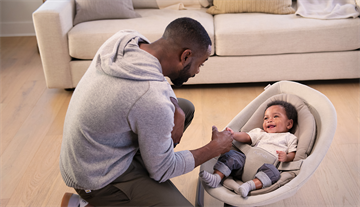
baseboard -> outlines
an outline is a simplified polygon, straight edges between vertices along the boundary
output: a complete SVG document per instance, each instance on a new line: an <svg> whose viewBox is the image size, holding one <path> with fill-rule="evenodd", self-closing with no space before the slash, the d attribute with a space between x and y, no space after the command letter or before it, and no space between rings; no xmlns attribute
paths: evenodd
<svg viewBox="0 0 360 207"><path fill-rule="evenodd" d="M35 36L35 32L33 22L31 21L27 21L25 22L4 22L0 23L0 28L1 28L0 32L0 36L2 37L13 36Z"/></svg>

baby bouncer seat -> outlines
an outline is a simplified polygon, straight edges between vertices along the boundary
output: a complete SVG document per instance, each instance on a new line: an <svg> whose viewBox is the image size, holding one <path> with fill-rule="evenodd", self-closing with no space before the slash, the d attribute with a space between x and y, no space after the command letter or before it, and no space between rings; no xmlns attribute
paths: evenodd
<svg viewBox="0 0 360 207"><path fill-rule="evenodd" d="M336 130L337 121L335 108L327 97L318 91L302 84L290 81L280 81L268 87L256 98L243 109L227 126L236 131L240 131L247 132L254 128L262 128L263 116L267 103L274 100L282 100L293 104L298 112L298 124L292 129L298 140L297 152L293 162L287 163L270 163L276 165L281 172L281 176L280 180L269 187L259 190L251 191L247 198L243 198L232 190L239 187L242 181L232 179L231 177L226 178L221 185L216 188L209 187L199 179L196 200L196 206L203 206L204 190L213 197L229 205L236 206L256 206L267 205L276 202L294 195L306 182L315 171L323 159L331 144ZM233 144L235 149L243 151L247 155L242 178L245 181L253 179L258 167L262 165L260 160L266 161L266 155L262 155L257 151L252 151L250 145L242 144L234 140ZM215 158L201 165L200 171L204 170L212 173L217 159ZM252 154L258 154L256 158L251 158Z"/></svg>

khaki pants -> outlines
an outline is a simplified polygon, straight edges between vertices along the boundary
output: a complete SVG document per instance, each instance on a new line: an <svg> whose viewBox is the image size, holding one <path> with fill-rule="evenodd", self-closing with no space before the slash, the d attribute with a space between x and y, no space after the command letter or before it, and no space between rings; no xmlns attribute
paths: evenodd
<svg viewBox="0 0 360 207"><path fill-rule="evenodd" d="M120 176L111 183L100 190L93 190L87 194L84 190L75 189L80 196L94 206L192 206L192 204L184 197L170 180L163 183L159 183L150 178L142 159L140 153L137 153L134 158L129 168ZM194 107L191 102L184 99L178 99L179 105L183 110L185 114L185 129L187 128L192 120L194 112Z"/></svg>

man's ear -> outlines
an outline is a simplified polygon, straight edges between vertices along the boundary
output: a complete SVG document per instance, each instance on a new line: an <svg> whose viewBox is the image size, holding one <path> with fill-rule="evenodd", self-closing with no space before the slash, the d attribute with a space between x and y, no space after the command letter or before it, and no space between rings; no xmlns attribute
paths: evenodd
<svg viewBox="0 0 360 207"><path fill-rule="evenodd" d="M192 59L193 54L192 50L188 49L185 49L182 53L180 59L181 63L184 65L189 64L187 63L191 62L191 57Z"/></svg>

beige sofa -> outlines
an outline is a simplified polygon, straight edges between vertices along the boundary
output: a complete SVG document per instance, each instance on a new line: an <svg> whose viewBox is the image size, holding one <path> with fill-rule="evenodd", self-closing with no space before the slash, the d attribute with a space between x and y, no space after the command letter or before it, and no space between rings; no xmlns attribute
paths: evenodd
<svg viewBox="0 0 360 207"><path fill-rule="evenodd" d="M47 0L33 15L35 30L47 85L50 88L75 88L80 79L86 71L99 47L110 37L118 31L124 29L130 29L137 30L152 42L160 38L167 24L176 18L186 16L198 20L206 29L213 43L212 55L202 68L200 74L189 80L186 84L207 84L253 82L262 82L286 80L350 79L360 77L360 18L353 18L330 20L325 20L301 17L294 14L280 15L261 13L232 13L212 15L206 12L207 8L181 10L159 9L156 0L133 0L134 11L142 17L123 19L110 19L84 22L74 25L74 19L76 11L75 0ZM296 1L293 1L293 6L296 10Z"/></svg>

